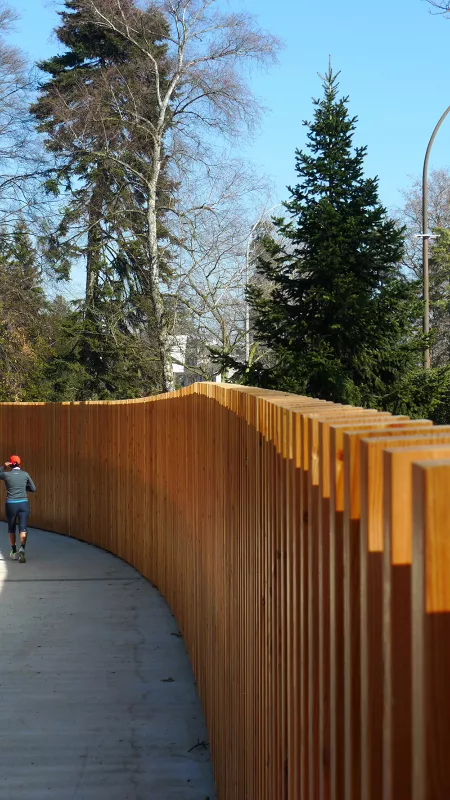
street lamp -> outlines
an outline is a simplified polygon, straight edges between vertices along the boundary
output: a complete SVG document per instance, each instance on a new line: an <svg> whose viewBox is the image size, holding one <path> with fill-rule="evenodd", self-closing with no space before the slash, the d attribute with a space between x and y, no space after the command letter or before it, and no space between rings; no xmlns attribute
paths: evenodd
<svg viewBox="0 0 450 800"><path fill-rule="evenodd" d="M249 273L250 251L251 243L254 232L263 220L282 204L278 203L267 211L264 212L253 225L250 231L247 242L246 255L245 278L245 285L247 286L249 282ZM246 301L245 308L245 360L248 365L250 354L250 310L248 301Z"/></svg>
<svg viewBox="0 0 450 800"><path fill-rule="evenodd" d="M450 105L439 120L430 139L425 156L423 171L422 192L422 209L423 231L419 236L423 242L423 295L425 307L423 328L425 336L429 334L429 319L430 315L429 288L429 240L437 237L429 233L428 226L428 165L431 148L437 133L442 123L450 111ZM424 366L427 371L430 367L430 351L427 345L424 354Z"/></svg>

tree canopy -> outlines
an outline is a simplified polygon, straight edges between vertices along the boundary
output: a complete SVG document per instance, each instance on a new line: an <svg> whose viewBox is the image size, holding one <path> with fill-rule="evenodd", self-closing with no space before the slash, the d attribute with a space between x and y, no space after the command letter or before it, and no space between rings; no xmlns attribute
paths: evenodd
<svg viewBox="0 0 450 800"><path fill-rule="evenodd" d="M284 204L288 216L274 221L279 237L264 239L265 254L260 258L257 272L270 286L269 293L255 282L248 288L248 299L253 312L255 337L272 353L272 363L268 365L241 366L229 360L228 365L237 369L247 382L309 395L338 402L419 413L439 402L441 385L446 379L442 372L426 374L421 368L423 338L418 327L421 311L420 289L417 282L408 278L401 270L404 247L404 232L379 201L377 179L365 177L364 170L366 148L353 146L357 118L350 115L348 98L340 96L337 77L330 68L323 81L323 96L315 101L313 122L306 122L308 150L296 152L297 183L289 189L291 198Z"/></svg>

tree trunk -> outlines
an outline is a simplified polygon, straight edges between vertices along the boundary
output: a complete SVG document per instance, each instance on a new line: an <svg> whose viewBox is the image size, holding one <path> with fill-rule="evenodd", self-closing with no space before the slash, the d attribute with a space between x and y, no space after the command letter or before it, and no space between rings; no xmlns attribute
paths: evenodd
<svg viewBox="0 0 450 800"><path fill-rule="evenodd" d="M148 200L148 241L149 263L149 279L150 297L156 325L156 333L162 376L162 392L173 391L175 387L171 351L171 344L168 323L160 288L159 251L157 233L157 188L161 162L161 140L155 141L153 172L149 183Z"/></svg>
<svg viewBox="0 0 450 800"><path fill-rule="evenodd" d="M93 308L95 304L96 289L98 282L100 255L101 257L101 233L99 228L99 224L102 217L103 188L101 177L98 177L93 186L88 208L88 235L86 269L85 308L85 314L90 312Z"/></svg>

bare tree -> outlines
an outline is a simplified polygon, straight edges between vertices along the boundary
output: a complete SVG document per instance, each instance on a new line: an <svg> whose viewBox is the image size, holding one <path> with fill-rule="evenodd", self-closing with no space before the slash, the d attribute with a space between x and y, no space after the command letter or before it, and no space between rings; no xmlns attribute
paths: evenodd
<svg viewBox="0 0 450 800"><path fill-rule="evenodd" d="M203 169L205 175L217 161L217 140L225 138L232 141L252 135L262 110L249 89L246 70L253 63L264 65L274 62L279 45L275 37L260 30L247 14L222 14L217 9L217 0L159 0L142 8L133 0L84 0L86 11L96 25L130 43L134 54L134 63L129 62L127 71L115 65L103 73L103 92L110 91L110 111L128 133L128 149L117 148L113 137L105 134L103 147L97 157L115 162L138 188L143 197L142 212L146 214L145 229L148 264L148 282L157 330L159 353L163 371L163 390L173 389L170 321L162 291L162 266L165 262L168 243L161 240L160 219L163 214L174 219L173 230L178 227L179 214L186 215L186 210L172 200L164 207L162 198L167 189L168 175L182 181ZM96 117L92 93L86 115L86 125ZM76 131L79 146L84 147L82 132ZM155 47L155 25L158 29L160 47ZM102 119L96 119L97 130L101 127ZM104 113L104 102L96 106Z"/></svg>
<svg viewBox="0 0 450 800"><path fill-rule="evenodd" d="M436 9L440 13L446 14L450 13L450 0L427 0L430 5Z"/></svg>
<svg viewBox="0 0 450 800"><path fill-rule="evenodd" d="M404 204L403 208L397 210L397 216L400 222L405 226L406 232L405 266L418 277L422 278L422 240L419 236L422 230L422 178L416 177L409 188L403 191ZM450 227L450 168L441 168L430 173L428 185L428 193L429 222L430 230Z"/></svg>
<svg viewBox="0 0 450 800"><path fill-rule="evenodd" d="M9 43L8 38L19 16L8 4L0 1L0 226L3 243L24 236L24 241L31 233L31 239L36 247L35 255L41 274L44 270L39 247L39 238L43 232L43 221L51 215L52 205L41 189L46 171L42 148L35 132L29 110L30 100L36 85L35 73L20 50ZM9 326L14 325L9 318ZM24 219L27 223L25 231Z"/></svg>
<svg viewBox="0 0 450 800"><path fill-rule="evenodd" d="M209 377L217 372L217 367L211 363L211 346L223 353L234 355L245 347L245 302L247 246L252 218L262 213L262 205L267 205L271 190L265 180L254 175L247 165L225 152L216 165L210 167L206 177L200 169L182 180L176 208L178 224L178 265L174 270L170 288L174 301L174 307L181 311L181 321L174 315L175 330L182 332L179 324L186 326L186 310L190 321L190 328L197 345L196 350L197 374ZM197 367L199 359L204 363L203 371ZM187 359L192 358L192 350L187 349ZM185 366L195 371L193 362Z"/></svg>
<svg viewBox="0 0 450 800"><path fill-rule="evenodd" d="M34 79L25 59L18 49L8 44L7 37L19 16L4 3L0 3L0 222L5 230L7 226L14 226L23 215L32 210L37 213L38 202L37 198L42 172L41 155L33 130L28 109L31 91L34 87Z"/></svg>
<svg viewBox="0 0 450 800"><path fill-rule="evenodd" d="M430 242L430 296L431 328L434 335L434 342L431 349L433 366L439 366L448 362L450 330L450 277L447 258L445 252L448 247L448 237L443 236L443 232L450 227L450 168L442 168L431 172L428 185L429 211L429 227L439 238ZM409 189L403 192L405 204L398 212L398 219L405 227L405 266L415 278L422 279L422 238L418 235L422 230L422 178L416 178Z"/></svg>

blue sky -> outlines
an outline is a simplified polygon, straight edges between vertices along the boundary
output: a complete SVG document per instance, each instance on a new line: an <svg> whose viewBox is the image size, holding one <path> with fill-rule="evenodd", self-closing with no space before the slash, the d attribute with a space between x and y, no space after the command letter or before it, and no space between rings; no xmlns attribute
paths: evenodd
<svg viewBox="0 0 450 800"><path fill-rule="evenodd" d="M400 190L410 184L410 176L420 175L427 143L436 122L450 102L450 87L448 79L448 56L450 41L450 20L429 13L429 5L423 0L379 0L369 3L358 0L277 0L222 0L225 5L249 11L257 16L262 27L271 31L284 40L285 48L281 54L279 66L266 73L255 74L252 80L254 91L271 110L264 120L261 132L251 149L252 160L274 180L276 200L287 199L286 185L295 181L294 150L305 142L302 120L311 118L311 97L322 93L317 73L326 71L329 53L335 69L341 70L340 82L343 93L350 95L351 111L360 118L355 143L368 145L367 175L379 175L381 200L390 208L401 204ZM35 60L54 52L56 46L51 33L57 17L52 0L12 0L11 4L22 14L14 39ZM442 128L433 148L431 167L450 166L450 117Z"/></svg>

